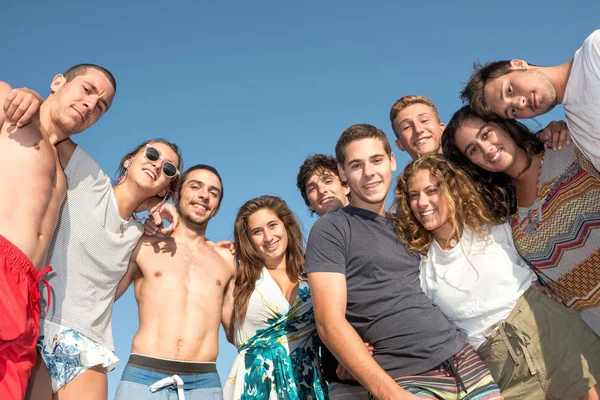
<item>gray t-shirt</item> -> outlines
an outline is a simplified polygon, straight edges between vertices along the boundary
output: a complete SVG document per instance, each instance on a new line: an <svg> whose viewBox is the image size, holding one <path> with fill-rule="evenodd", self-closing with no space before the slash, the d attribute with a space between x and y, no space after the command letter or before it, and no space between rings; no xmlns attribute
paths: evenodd
<svg viewBox="0 0 600 400"><path fill-rule="evenodd" d="M466 343L466 336L447 320L420 288L418 255L409 253L404 244L397 236L393 227L385 217L363 209L349 206L324 216L317 220L310 233L307 246L305 273L318 272L335 272L345 274L347 287L347 303L346 318L363 340L374 346L374 359L393 378L427 372L460 351Z"/></svg>

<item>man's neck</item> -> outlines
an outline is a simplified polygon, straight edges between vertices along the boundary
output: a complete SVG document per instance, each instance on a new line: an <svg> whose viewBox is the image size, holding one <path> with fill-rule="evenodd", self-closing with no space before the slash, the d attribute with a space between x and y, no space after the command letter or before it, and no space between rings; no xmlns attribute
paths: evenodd
<svg viewBox="0 0 600 400"><path fill-rule="evenodd" d="M207 224L195 224L190 222L186 220L180 216L180 222L174 230L172 236L173 237L189 243L201 244L207 241L205 235L207 227Z"/></svg>
<svg viewBox="0 0 600 400"><path fill-rule="evenodd" d="M41 104L39 112L40 124L40 129L43 135L47 137L51 144L55 146L58 143L68 138L70 136L59 130L57 126L52 123L52 119L50 114L49 105L47 101L46 101Z"/></svg>
<svg viewBox="0 0 600 400"><path fill-rule="evenodd" d="M349 205L358 208L373 212L382 216L385 216L385 204L386 206L385 200L381 202L375 203L369 203L362 201L357 201L353 199L352 198Z"/></svg>
<svg viewBox="0 0 600 400"><path fill-rule="evenodd" d="M572 65L573 59L563 64L557 66L547 67L536 67L547 76L554 88L556 92L556 100L557 104L562 104L565 94Z"/></svg>

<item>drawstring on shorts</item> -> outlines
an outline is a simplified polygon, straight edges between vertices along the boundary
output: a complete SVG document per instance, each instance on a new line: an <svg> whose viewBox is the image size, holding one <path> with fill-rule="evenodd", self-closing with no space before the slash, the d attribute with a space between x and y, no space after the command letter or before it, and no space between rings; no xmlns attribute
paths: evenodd
<svg viewBox="0 0 600 400"><path fill-rule="evenodd" d="M150 386L150 391L154 393L158 390L171 385L177 387L178 399L181 400L185 400L185 397L183 387L183 382L181 378L177 375L172 375L172 376L164 378L156 382Z"/></svg>

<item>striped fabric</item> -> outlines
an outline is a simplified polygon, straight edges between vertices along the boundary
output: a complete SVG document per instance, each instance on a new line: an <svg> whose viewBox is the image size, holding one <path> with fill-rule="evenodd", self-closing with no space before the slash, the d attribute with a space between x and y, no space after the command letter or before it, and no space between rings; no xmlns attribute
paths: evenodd
<svg viewBox="0 0 600 400"><path fill-rule="evenodd" d="M542 168L538 190L538 197L532 206L527 208L519 208L518 218L513 218L512 227L515 245L521 255L532 267L543 281L547 285L564 300L567 306L581 313L583 320L600 336L600 174L575 146L567 146L559 151L546 151Z"/></svg>
<svg viewBox="0 0 600 400"><path fill-rule="evenodd" d="M441 365L420 375L400 377L395 379L399 386L417 396L426 399L457 400L461 399L484 400L493 400L504 399L490 372L471 346L467 344L461 351ZM371 394L370 398L375 399Z"/></svg>

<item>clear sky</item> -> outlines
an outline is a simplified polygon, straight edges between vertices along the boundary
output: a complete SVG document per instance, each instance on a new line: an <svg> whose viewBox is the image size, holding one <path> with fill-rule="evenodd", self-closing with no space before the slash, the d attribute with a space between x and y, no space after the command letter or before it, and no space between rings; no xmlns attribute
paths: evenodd
<svg viewBox="0 0 600 400"><path fill-rule="evenodd" d="M393 101L406 94L421 94L432 98L445 122L461 104L457 94L468 78L474 61L521 58L539 65L553 65L567 61L591 32L599 27L600 4L597 0L563 1L549 0L457 1L243 1L233 2L108 0L97 2L24 0L18 1L0 0L2 51L0 58L0 78L15 87L28 86L46 97L52 77L76 63L93 62L111 69L119 83L112 109L92 128L74 138L113 176L119 160L130 148L147 139L163 136L182 147L185 166L203 163L215 166L222 175L226 194L219 214L209 224L208 235L211 240L231 239L235 212L246 200L263 194L280 195L300 218L306 235L313 221L295 185L299 165L312 153L332 153L339 134L351 124L367 122L380 128L394 139L388 116ZM113 328L117 354L122 360L109 376L109 399L114 396L137 326L137 308L131 289L114 305ZM221 334L218 370L224 381L236 352ZM539 125L563 116L559 106L553 112L538 119ZM396 152L400 169L409 160L405 154Z"/></svg>

